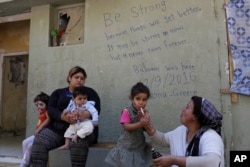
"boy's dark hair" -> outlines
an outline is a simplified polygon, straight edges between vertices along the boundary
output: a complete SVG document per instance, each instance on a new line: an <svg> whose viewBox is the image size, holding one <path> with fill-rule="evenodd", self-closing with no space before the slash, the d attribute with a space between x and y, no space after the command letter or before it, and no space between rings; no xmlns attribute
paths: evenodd
<svg viewBox="0 0 250 167"><path fill-rule="evenodd" d="M150 97L150 92L149 88L142 83L143 82L139 82L133 86L131 90L130 98L133 99L136 95L140 93L144 93L147 94L148 98Z"/></svg>
<svg viewBox="0 0 250 167"><path fill-rule="evenodd" d="M76 97L79 95L88 96L87 93L87 91L84 86L80 86L75 88L74 89L72 94L74 99Z"/></svg>
<svg viewBox="0 0 250 167"><path fill-rule="evenodd" d="M49 99L49 95L45 94L47 93L42 92L41 93L37 95L34 99L34 103L38 101L41 101L45 103L46 104L46 108L47 107Z"/></svg>

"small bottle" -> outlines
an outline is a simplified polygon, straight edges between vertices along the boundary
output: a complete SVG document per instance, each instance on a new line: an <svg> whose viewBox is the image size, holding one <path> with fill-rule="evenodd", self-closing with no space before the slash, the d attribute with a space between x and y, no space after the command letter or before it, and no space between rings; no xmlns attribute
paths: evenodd
<svg viewBox="0 0 250 167"><path fill-rule="evenodd" d="M156 150L155 149L153 146L151 150L152 154L152 158L155 159L161 157L162 155Z"/></svg>

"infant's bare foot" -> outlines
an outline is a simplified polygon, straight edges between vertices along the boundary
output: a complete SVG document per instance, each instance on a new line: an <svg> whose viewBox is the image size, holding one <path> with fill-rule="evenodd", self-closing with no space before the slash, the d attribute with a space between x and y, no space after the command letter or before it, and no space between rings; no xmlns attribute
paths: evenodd
<svg viewBox="0 0 250 167"><path fill-rule="evenodd" d="M57 149L62 150L68 150L69 148L69 146L68 145L65 145L61 146Z"/></svg>

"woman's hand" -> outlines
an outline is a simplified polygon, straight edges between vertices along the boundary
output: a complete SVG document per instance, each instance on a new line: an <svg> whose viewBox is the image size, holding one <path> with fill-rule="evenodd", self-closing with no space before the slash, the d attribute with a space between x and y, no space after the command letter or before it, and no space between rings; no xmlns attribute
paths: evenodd
<svg viewBox="0 0 250 167"><path fill-rule="evenodd" d="M67 112L65 109L61 115L61 120L65 121L66 122L71 124L75 124L77 120L75 114L73 113Z"/></svg>
<svg viewBox="0 0 250 167"><path fill-rule="evenodd" d="M162 156L153 160L153 166L156 167L169 167L173 165L175 165L181 167L185 167L186 165L186 158L185 156L181 156L167 155L162 155Z"/></svg>
<svg viewBox="0 0 250 167"><path fill-rule="evenodd" d="M160 157L153 160L153 167L171 167L169 166L173 165L173 159L171 155L164 155Z"/></svg>

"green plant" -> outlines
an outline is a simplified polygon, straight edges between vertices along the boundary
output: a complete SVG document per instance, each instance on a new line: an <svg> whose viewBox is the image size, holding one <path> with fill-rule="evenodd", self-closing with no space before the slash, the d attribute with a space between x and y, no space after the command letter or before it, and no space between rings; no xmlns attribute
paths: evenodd
<svg viewBox="0 0 250 167"><path fill-rule="evenodd" d="M50 36L52 37L60 35L59 34L59 30L57 29L52 29L50 32Z"/></svg>

